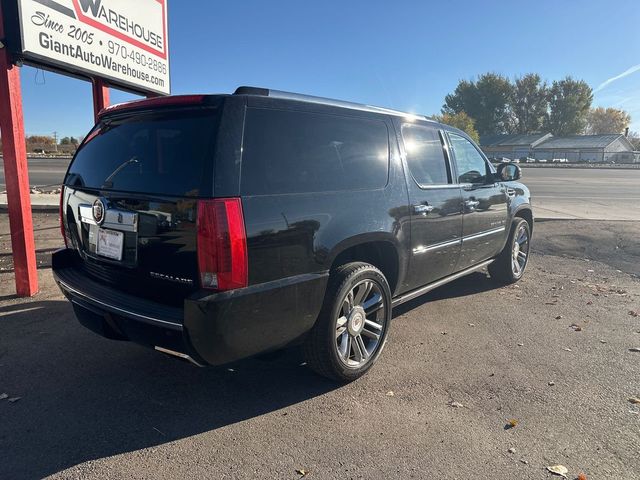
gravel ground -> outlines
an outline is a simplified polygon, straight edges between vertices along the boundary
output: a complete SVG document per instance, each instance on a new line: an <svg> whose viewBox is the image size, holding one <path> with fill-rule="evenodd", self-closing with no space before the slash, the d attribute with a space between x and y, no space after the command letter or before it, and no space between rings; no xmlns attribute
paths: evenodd
<svg viewBox="0 0 640 480"><path fill-rule="evenodd" d="M0 391L19 401L0 400L0 479L42 478L301 478L303 469L309 478L553 479L546 466L565 464L572 479L583 473L590 479L636 479L640 470L640 407L628 401L640 395L640 353L629 350L640 347L640 293L637 222L545 222L536 224L534 254L525 278L517 285L498 288L482 273L473 274L396 310L389 343L377 366L363 379L342 387L317 377L306 368L297 349L220 368L199 369L127 343L107 341L80 327L55 287L47 267L40 270L42 292L31 301L12 297L12 277L0 272ZM54 214L53 219L36 216L39 249L53 248L56 241ZM0 216L0 254L7 252L6 216Z"/></svg>

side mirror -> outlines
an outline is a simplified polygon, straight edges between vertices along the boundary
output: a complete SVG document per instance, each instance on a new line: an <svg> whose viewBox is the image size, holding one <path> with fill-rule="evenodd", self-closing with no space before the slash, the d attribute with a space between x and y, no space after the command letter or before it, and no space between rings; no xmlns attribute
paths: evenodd
<svg viewBox="0 0 640 480"><path fill-rule="evenodd" d="M519 180L522 176L521 168L517 165L512 163L501 163L497 168L497 173L496 175L500 181L514 181Z"/></svg>

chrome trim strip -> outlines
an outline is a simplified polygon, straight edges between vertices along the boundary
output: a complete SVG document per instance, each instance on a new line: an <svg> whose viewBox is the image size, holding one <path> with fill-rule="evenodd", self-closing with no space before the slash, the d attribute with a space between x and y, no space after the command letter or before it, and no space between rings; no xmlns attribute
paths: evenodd
<svg viewBox="0 0 640 480"><path fill-rule="evenodd" d="M104 213L104 219L101 226L104 228L108 228L121 231L134 232L138 232L138 214L136 213L115 209L106 209ZM92 206L83 204L79 206L79 214L81 222L91 225L98 225L93 216Z"/></svg>
<svg viewBox="0 0 640 480"><path fill-rule="evenodd" d="M487 236L503 232L504 231L506 227L504 225L503 227L499 227L491 230L486 231L476 234L463 237L462 241L465 242L471 240L473 240Z"/></svg>
<svg viewBox="0 0 640 480"><path fill-rule="evenodd" d="M449 189L458 189L460 185L456 184L438 184L426 185L418 184L419 188L423 190L428 190Z"/></svg>
<svg viewBox="0 0 640 480"><path fill-rule="evenodd" d="M151 317L134 312L129 311L101 301L89 296L84 293L79 291L65 283L65 282L57 278L57 281L60 287L80 297L90 303L94 303L102 306L108 309L113 310L149 323L158 323L167 326L169 326L174 329L182 330L184 328L181 324Z"/></svg>
<svg viewBox="0 0 640 480"><path fill-rule="evenodd" d="M460 238L455 240L449 241L431 245L427 246L419 246L413 249L413 254L415 255L425 253L443 248L455 245L459 245L463 242Z"/></svg>
<svg viewBox="0 0 640 480"><path fill-rule="evenodd" d="M92 225L97 225L97 224L93 218L92 207L89 205L81 205L77 208L79 209L79 214L81 222Z"/></svg>
<svg viewBox="0 0 640 480"><path fill-rule="evenodd" d="M395 298L392 302L392 307L396 307L403 303L411 300L427 293L430 291L468 274L480 269L492 263L495 259L491 259L483 262L475 266L466 269L450 276L444 278L428 285L424 286Z"/></svg>
<svg viewBox="0 0 640 480"><path fill-rule="evenodd" d="M425 253L447 247L462 243L467 241L472 240L499 233L504 231L506 227L505 226L482 232L478 234L471 235L454 240L426 246L419 246L413 249L412 251L414 255L419 254Z"/></svg>

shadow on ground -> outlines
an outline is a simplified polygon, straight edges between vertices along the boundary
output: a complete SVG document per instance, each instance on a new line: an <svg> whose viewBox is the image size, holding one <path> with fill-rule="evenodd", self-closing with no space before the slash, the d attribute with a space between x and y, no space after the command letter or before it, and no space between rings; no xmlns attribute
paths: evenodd
<svg viewBox="0 0 640 480"><path fill-rule="evenodd" d="M215 429L281 409L331 391L340 386L315 375L302 365L301 352L296 347L267 358L249 360L232 365L233 371L223 368L198 368L126 342L109 341L96 336L78 324L67 301L37 301L0 306L0 393L23 397L17 402L0 401L0 478L41 478L83 462L155 446ZM395 311L395 317L432 300L480 293L496 286L483 274L477 273L402 306Z"/></svg>

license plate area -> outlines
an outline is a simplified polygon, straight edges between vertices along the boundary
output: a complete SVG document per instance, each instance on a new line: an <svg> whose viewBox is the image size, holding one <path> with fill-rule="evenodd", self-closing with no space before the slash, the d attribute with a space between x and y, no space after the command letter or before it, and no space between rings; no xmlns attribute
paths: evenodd
<svg viewBox="0 0 640 480"><path fill-rule="evenodd" d="M123 256L124 240L124 233L119 231L98 228L96 238L96 254L100 256L114 260L121 261Z"/></svg>

